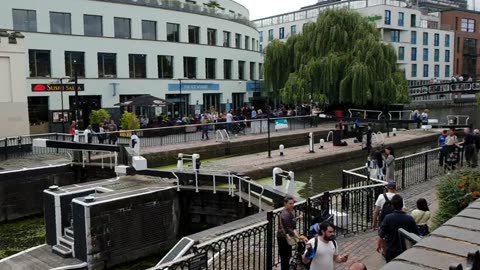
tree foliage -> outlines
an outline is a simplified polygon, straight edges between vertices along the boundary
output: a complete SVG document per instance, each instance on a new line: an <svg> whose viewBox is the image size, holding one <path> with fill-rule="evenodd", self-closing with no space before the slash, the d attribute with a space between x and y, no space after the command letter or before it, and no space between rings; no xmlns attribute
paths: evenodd
<svg viewBox="0 0 480 270"><path fill-rule="evenodd" d="M397 102L401 103L408 102L408 88L403 71L398 68L396 52L392 46L382 42L380 34L374 23L370 22L358 13L347 9L330 9L322 13L316 22L305 25L303 32L292 36L284 43L277 40L272 41L266 50L264 69L266 89L271 89L270 95L290 103L306 102L312 93L315 101L327 101L332 104L352 104L358 106L372 105L378 106Z"/></svg>

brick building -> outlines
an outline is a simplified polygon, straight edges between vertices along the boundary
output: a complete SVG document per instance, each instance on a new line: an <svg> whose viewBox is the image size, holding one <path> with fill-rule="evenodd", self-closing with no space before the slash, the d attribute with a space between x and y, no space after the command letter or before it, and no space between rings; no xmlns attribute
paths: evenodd
<svg viewBox="0 0 480 270"><path fill-rule="evenodd" d="M441 12L441 24L450 26L450 29L455 32L454 63L454 75L461 75L466 78L470 77L475 78L480 77L480 63L477 59L479 53L480 29L480 12L465 10L450 10Z"/></svg>

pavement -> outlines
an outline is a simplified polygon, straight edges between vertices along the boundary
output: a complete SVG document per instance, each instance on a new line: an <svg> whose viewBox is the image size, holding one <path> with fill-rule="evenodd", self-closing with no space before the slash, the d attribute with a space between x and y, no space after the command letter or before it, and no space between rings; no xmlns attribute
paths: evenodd
<svg viewBox="0 0 480 270"><path fill-rule="evenodd" d="M382 255L376 252L376 246L378 237L376 231L372 231L354 236L338 239L339 253L341 254L349 254L349 261L344 264L337 264L334 270L347 270L349 266L355 262L362 262L368 267L366 268L375 270L380 269L385 265L385 261L382 256ZM438 177L428 181L406 189L400 193L404 198L407 209L409 212L416 208L416 201L420 198L425 198L429 204L430 212L431 210L433 216L438 207L438 202L436 196L436 189L435 187L442 177Z"/></svg>

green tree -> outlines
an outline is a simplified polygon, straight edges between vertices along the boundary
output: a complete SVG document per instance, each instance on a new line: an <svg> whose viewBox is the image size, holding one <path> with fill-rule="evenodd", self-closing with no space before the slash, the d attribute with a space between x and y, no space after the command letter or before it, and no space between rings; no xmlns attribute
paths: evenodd
<svg viewBox="0 0 480 270"><path fill-rule="evenodd" d="M329 9L322 13L316 23L306 24L302 33L291 36L285 43L275 40L267 47L266 51L264 68L266 89L270 89L270 96L286 102L304 102L309 100L311 93L316 101L327 101L332 104L352 104L358 106L372 105L377 106L394 103L404 103L409 101L408 88L404 72L398 68L396 52L393 47L382 42L380 34L373 23L358 13L347 9Z"/></svg>
<svg viewBox="0 0 480 270"><path fill-rule="evenodd" d="M125 111L122 116L121 121L120 119L121 123L122 130L135 130L140 128L140 125L139 120L136 114L131 112Z"/></svg>
<svg viewBox="0 0 480 270"><path fill-rule="evenodd" d="M110 120L110 114L105 109L101 109L99 110L92 110L89 116L90 124L93 125L102 123L105 120L103 119Z"/></svg>

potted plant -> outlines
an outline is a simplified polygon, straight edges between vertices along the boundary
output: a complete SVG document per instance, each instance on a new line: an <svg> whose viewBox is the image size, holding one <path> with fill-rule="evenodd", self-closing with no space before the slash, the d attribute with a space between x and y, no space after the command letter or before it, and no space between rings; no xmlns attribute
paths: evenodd
<svg viewBox="0 0 480 270"><path fill-rule="evenodd" d="M111 116L110 115L105 109L101 109L97 110L92 110L89 116L90 124L95 132L99 132L99 124L104 122L104 120L105 120L109 121Z"/></svg>
<svg viewBox="0 0 480 270"><path fill-rule="evenodd" d="M132 135L132 130L135 130L140 129L140 123L138 118L136 114L131 112L125 111L122 116L120 121L121 127L120 137L131 137Z"/></svg>

